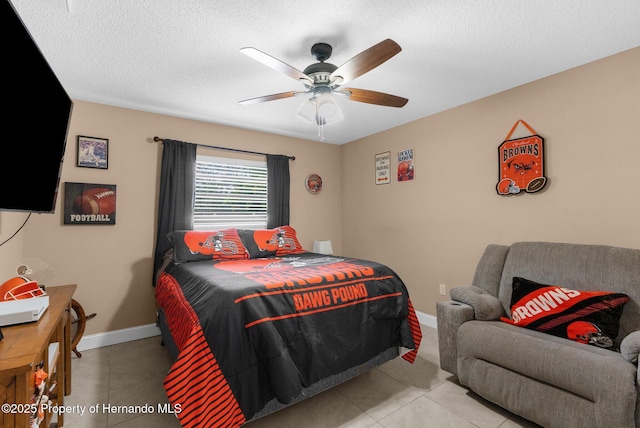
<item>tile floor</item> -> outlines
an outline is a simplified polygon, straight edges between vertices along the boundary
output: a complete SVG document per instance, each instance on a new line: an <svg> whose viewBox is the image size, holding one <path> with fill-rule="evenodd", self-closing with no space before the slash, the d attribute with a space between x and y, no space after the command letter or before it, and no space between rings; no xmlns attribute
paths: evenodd
<svg viewBox="0 0 640 428"><path fill-rule="evenodd" d="M537 426L487 402L455 383L451 375L439 368L436 330L423 325L423 342L416 362L412 365L401 359L391 361L344 384L290 407L245 425L246 428L326 428L346 427L379 428L445 427L460 428L533 428ZM136 427L168 428L181 426L173 414L158 413L158 406L168 403L162 385L162 381L171 364L167 350L161 346L159 336L97 349L84 351L81 358L72 356L72 394L65 399L65 406L77 406L74 412L65 415L64 426L69 428ZM114 406L146 405L154 407L154 413L132 414L117 411ZM79 406L86 406L83 414L79 414Z"/></svg>

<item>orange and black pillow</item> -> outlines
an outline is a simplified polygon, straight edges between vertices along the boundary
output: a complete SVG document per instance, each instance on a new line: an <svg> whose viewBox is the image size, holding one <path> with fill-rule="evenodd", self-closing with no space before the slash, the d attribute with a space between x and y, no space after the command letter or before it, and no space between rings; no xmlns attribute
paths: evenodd
<svg viewBox="0 0 640 428"><path fill-rule="evenodd" d="M512 283L511 318L502 317L501 320L508 323L603 348L612 349L619 330L619 322L624 306L630 299L628 295L614 292L573 290L557 285L549 285L541 284L519 277L514 277Z"/></svg>
<svg viewBox="0 0 640 428"><path fill-rule="evenodd" d="M280 245L276 251L276 255L279 256L298 254L306 252L298 240L296 231L293 227L289 226L282 226L277 229L284 233L281 247Z"/></svg>
<svg viewBox="0 0 640 428"><path fill-rule="evenodd" d="M295 230L290 226L282 226L271 229L239 230L238 233L248 252L251 259L275 256L284 256L294 254L299 254L305 251L298 241Z"/></svg>
<svg viewBox="0 0 640 428"><path fill-rule="evenodd" d="M248 252L250 260L251 259L275 256L279 245L282 240L281 232L277 229L258 229L254 230L242 229L237 232Z"/></svg>
<svg viewBox="0 0 640 428"><path fill-rule="evenodd" d="M173 257L175 262L179 263L202 260L227 260L248 259L249 255L240 238L236 229L231 228L217 231L205 231L181 230L172 232L168 235L170 240L173 244Z"/></svg>

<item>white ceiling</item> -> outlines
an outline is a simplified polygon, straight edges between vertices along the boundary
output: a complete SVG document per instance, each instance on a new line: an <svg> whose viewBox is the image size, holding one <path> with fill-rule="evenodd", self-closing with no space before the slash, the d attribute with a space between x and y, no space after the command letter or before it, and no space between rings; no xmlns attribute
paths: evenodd
<svg viewBox="0 0 640 428"><path fill-rule="evenodd" d="M295 116L304 98L298 97L252 105L239 105L237 101L275 93L303 89L302 84L238 52L241 47L252 46L300 70L315 61L309 50L315 42L326 42L334 46L330 62L339 66L355 55L388 37L400 44L403 52L347 85L406 97L410 101L402 108L384 107L337 99L345 120L325 128L325 142L342 144L640 45L640 3L636 0L339 0L310 1L288 0L11 0L72 99L87 101L314 140L319 139L316 128ZM180 139L179 130L167 137Z"/></svg>

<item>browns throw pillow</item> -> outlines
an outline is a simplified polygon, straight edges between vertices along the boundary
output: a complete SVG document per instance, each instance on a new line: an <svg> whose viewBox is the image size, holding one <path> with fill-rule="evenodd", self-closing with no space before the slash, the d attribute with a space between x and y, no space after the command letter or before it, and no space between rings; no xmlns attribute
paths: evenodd
<svg viewBox="0 0 640 428"><path fill-rule="evenodd" d="M251 259L261 258L275 256L278 248L281 245L284 234L277 229L255 229L257 230L239 229L238 233L242 241L248 252L250 260Z"/></svg>
<svg viewBox="0 0 640 428"><path fill-rule="evenodd" d="M501 317L502 321L515 325L570 339L575 341L609 349L614 349L614 341L618 334L619 322L624 306L630 299L626 294L602 291L587 291L567 289L561 286L540 284L520 277L514 277L512 283L511 318Z"/></svg>
<svg viewBox="0 0 640 428"><path fill-rule="evenodd" d="M297 238L297 232L293 227L289 226L282 226L277 228L284 233L282 244L276 251L276 256L283 256L303 253L307 251L305 251L302 246L299 242Z"/></svg>
<svg viewBox="0 0 640 428"><path fill-rule="evenodd" d="M240 238L236 229L231 228L218 231L205 231L183 230L171 232L168 236L173 245L174 252L173 256L176 263L203 260L227 260L248 259L249 255Z"/></svg>

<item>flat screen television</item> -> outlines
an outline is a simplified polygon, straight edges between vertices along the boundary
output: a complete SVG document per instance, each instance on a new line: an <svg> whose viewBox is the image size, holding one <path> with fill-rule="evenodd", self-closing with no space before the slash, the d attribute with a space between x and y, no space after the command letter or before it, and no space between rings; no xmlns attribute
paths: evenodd
<svg viewBox="0 0 640 428"><path fill-rule="evenodd" d="M7 0L0 0L4 4L0 20L5 35L2 39L2 65L5 90L3 94L2 128L0 132L0 210L46 213L54 213L61 169L65 151L68 129L73 103L34 41L11 3Z"/></svg>

